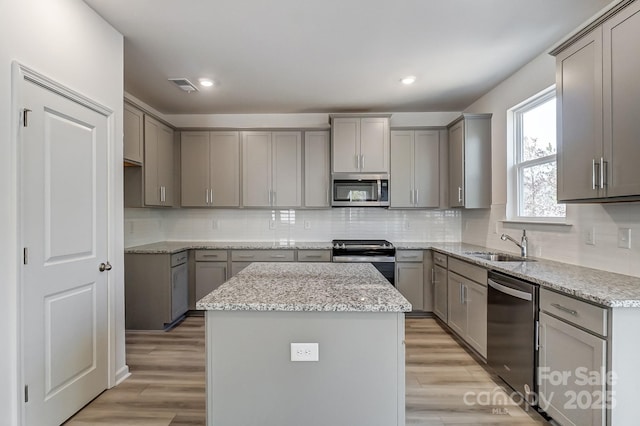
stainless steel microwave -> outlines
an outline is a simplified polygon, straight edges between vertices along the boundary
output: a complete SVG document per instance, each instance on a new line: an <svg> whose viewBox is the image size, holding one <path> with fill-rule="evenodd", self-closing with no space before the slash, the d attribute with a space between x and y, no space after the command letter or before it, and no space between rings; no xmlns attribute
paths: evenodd
<svg viewBox="0 0 640 426"><path fill-rule="evenodd" d="M373 175L346 174L342 175L334 175L332 179L332 206L337 207L385 207L389 206L389 182L388 175Z"/></svg>

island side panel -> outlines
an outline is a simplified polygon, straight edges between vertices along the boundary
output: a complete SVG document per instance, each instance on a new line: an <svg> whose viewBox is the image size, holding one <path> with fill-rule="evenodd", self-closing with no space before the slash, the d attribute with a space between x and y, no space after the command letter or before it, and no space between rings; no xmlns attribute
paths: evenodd
<svg viewBox="0 0 640 426"><path fill-rule="evenodd" d="M366 312L267 312L245 311L206 311L207 377L207 426L238 425L284 426L341 426L381 426L404 425L405 412L404 365L404 314L395 312L384 313ZM290 362L290 343L319 343L319 362Z"/></svg>

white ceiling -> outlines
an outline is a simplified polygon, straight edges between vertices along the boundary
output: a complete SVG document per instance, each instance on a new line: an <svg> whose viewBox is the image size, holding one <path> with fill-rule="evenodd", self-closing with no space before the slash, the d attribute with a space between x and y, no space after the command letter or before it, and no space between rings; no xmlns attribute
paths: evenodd
<svg viewBox="0 0 640 426"><path fill-rule="evenodd" d="M125 36L125 90L165 114L252 113L460 111L508 76L554 44L608 4L609 0L270 0L84 0ZM168 81L169 77L185 77L196 83L199 77L213 78L220 86L195 93L185 93ZM419 79L413 86L405 86L398 82L405 75L415 75Z"/></svg>

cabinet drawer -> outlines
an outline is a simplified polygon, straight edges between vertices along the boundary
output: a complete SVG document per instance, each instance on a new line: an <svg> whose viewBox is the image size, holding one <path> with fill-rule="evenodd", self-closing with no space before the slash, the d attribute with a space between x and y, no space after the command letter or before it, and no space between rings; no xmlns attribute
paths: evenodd
<svg viewBox="0 0 640 426"><path fill-rule="evenodd" d="M331 262L331 250L299 250L297 258L299 262Z"/></svg>
<svg viewBox="0 0 640 426"><path fill-rule="evenodd" d="M487 286L487 276L488 274L486 269L482 267L478 266L453 258L449 258L448 263L448 267L450 271L453 271L460 275L466 277L483 285L483 286Z"/></svg>
<svg viewBox="0 0 640 426"><path fill-rule="evenodd" d="M546 289L540 289L540 310L551 314L568 322L584 328L602 336L607 336L607 309L560 294Z"/></svg>
<svg viewBox="0 0 640 426"><path fill-rule="evenodd" d="M294 250L235 250L231 252L231 257L232 261L249 262L294 262Z"/></svg>
<svg viewBox="0 0 640 426"><path fill-rule="evenodd" d="M181 251L183 252L176 253L171 255L171 267L173 267L184 263L187 262L188 255L187 251Z"/></svg>
<svg viewBox="0 0 640 426"><path fill-rule="evenodd" d="M195 260L200 262L205 261L227 261L228 255L226 250L196 250L195 255Z"/></svg>
<svg viewBox="0 0 640 426"><path fill-rule="evenodd" d="M423 251L419 250L403 250L401 251L396 251L396 262L423 262Z"/></svg>
<svg viewBox="0 0 640 426"><path fill-rule="evenodd" d="M447 268L448 266L448 256L444 254L434 251L433 254L433 262L437 265Z"/></svg>

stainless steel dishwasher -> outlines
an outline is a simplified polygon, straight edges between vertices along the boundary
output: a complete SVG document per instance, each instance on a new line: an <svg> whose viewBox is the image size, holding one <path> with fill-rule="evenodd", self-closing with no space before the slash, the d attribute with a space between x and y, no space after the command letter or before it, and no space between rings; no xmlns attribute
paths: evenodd
<svg viewBox="0 0 640 426"><path fill-rule="evenodd" d="M537 357L538 303L538 285L494 271L490 271L488 275L487 347L487 363L499 377L531 405L537 405L537 380L536 373Z"/></svg>

